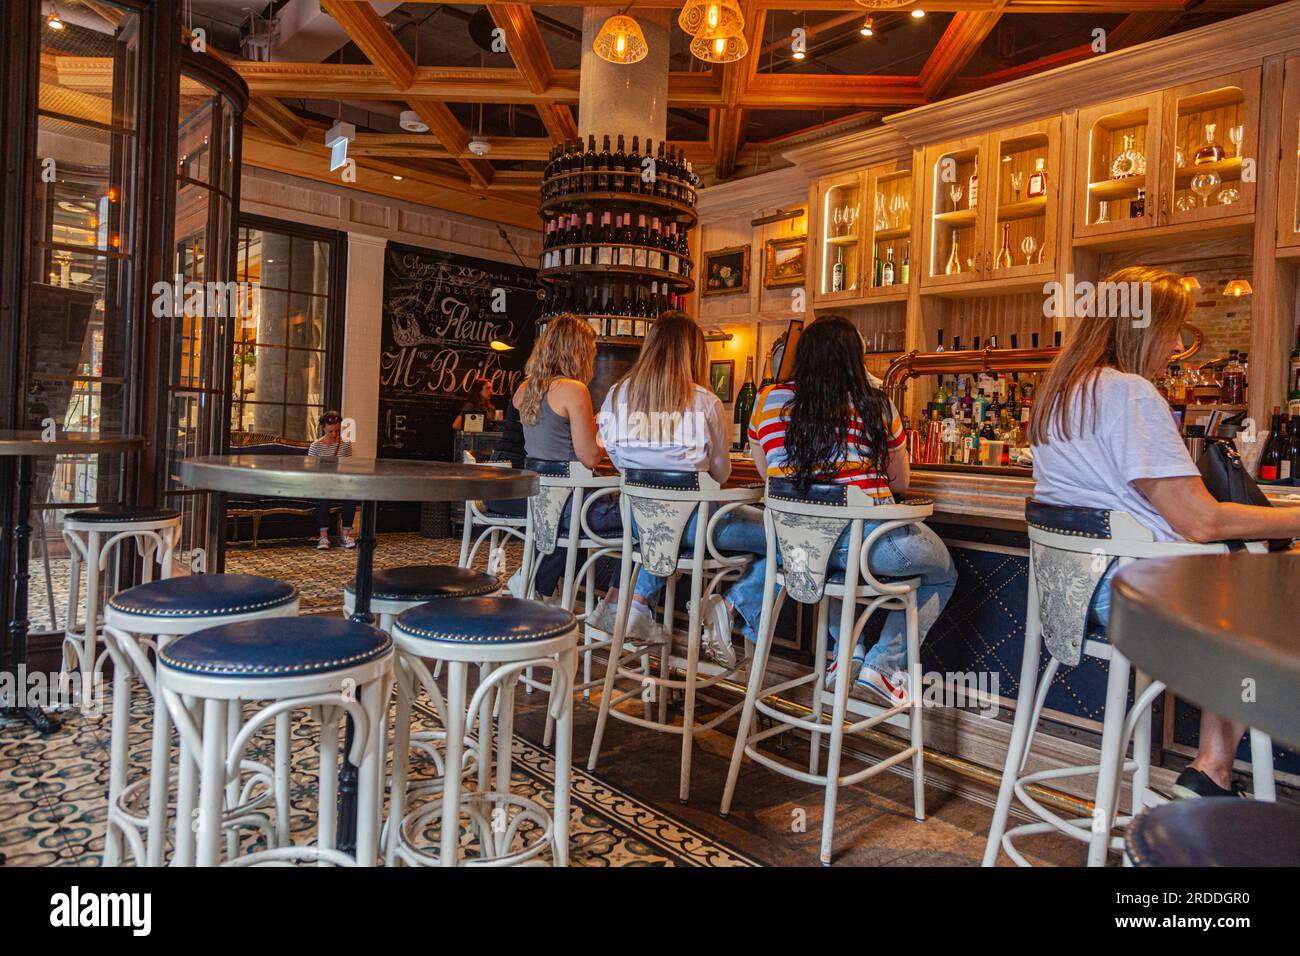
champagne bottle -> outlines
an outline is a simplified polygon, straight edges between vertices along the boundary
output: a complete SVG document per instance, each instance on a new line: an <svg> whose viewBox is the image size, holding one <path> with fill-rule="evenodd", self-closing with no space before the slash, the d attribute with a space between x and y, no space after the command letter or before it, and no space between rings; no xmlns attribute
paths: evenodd
<svg viewBox="0 0 1300 956"><path fill-rule="evenodd" d="M733 420L733 447L738 451L742 451L746 442L746 437L750 418L752 414L757 393L753 378L754 361L752 356L747 356L744 381L736 398Z"/></svg>
<svg viewBox="0 0 1300 956"><path fill-rule="evenodd" d="M945 275L951 275L961 274L962 268L958 245L958 237L957 230L954 228L952 236L951 252L945 268Z"/></svg>
<svg viewBox="0 0 1300 956"><path fill-rule="evenodd" d="M1001 269L1012 267L1013 261L1009 236L1010 226L1010 222L1002 223L1002 246L997 258L996 263L997 268Z"/></svg>

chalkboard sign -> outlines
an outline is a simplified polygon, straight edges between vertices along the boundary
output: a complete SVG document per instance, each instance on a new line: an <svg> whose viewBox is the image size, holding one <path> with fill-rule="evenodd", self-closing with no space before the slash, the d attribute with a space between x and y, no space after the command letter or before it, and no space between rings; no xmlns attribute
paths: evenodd
<svg viewBox="0 0 1300 956"><path fill-rule="evenodd" d="M523 267L389 242L385 257L378 435L378 457L450 460L454 444L452 427L477 377L492 381L495 404L502 409L522 379L524 364L531 351L536 318L540 308L535 271ZM517 346L511 351L494 351L489 343L506 337Z"/></svg>

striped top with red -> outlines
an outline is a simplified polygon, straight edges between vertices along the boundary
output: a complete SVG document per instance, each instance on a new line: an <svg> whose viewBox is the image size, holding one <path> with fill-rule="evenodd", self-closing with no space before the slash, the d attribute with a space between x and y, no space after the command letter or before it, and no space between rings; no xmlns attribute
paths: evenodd
<svg viewBox="0 0 1300 956"><path fill-rule="evenodd" d="M748 439L761 445L766 461L768 477L787 477L792 473L787 465L785 451L786 416L783 409L794 398L794 388L791 382L769 385L758 394L748 429ZM872 463L863 460L856 445L862 429L861 420L855 415L848 424L847 460L840 462L833 482L859 486L879 504L893 503L886 475L876 470ZM891 452L903 448L906 439L901 418L893 404L887 400L886 422L888 434L887 445Z"/></svg>

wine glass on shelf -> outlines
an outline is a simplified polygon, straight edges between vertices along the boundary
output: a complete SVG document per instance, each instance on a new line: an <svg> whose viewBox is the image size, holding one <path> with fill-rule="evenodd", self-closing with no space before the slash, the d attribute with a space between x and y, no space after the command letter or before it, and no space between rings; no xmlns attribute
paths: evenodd
<svg viewBox="0 0 1300 956"><path fill-rule="evenodd" d="M887 204L884 195L880 192L876 192L874 199L874 228L878 231L888 228L886 209Z"/></svg>
<svg viewBox="0 0 1300 956"><path fill-rule="evenodd" d="M1020 199L1020 195L1024 180L1024 172L1018 169L1011 172L1010 176L1010 180L1014 193L1014 198L1017 203Z"/></svg>
<svg viewBox="0 0 1300 956"><path fill-rule="evenodd" d="M902 226L902 216L906 203L905 197L900 193L895 193L890 202L890 210L894 229Z"/></svg>
<svg viewBox="0 0 1300 956"><path fill-rule="evenodd" d="M1200 198L1202 208L1208 204L1208 196L1221 184L1221 177L1215 172L1204 172L1193 176L1189 184L1192 191Z"/></svg>
<svg viewBox="0 0 1300 956"><path fill-rule="evenodd" d="M1093 224L1103 224L1109 222L1108 213L1108 201L1101 200L1098 204L1098 215Z"/></svg>
<svg viewBox="0 0 1300 956"><path fill-rule="evenodd" d="M958 210L961 199L964 191L963 186L959 183L950 184L949 194L953 205L952 207L954 212Z"/></svg>
<svg viewBox="0 0 1300 956"><path fill-rule="evenodd" d="M837 236L843 234L843 207L836 206L834 210L833 217L833 221L835 229L835 235Z"/></svg>
<svg viewBox="0 0 1300 956"><path fill-rule="evenodd" d="M845 206L845 222L848 234L853 234L860 210L860 203L857 206Z"/></svg>
<svg viewBox="0 0 1300 956"><path fill-rule="evenodd" d="M1244 126L1240 124L1229 127L1228 136L1230 142L1234 147L1236 157L1240 158L1241 154L1241 150L1244 138Z"/></svg>
<svg viewBox="0 0 1300 956"><path fill-rule="evenodd" d="M1029 235L1024 237L1021 243L1021 249L1024 253L1026 257L1026 265L1031 264L1034 251L1037 249L1038 245L1034 236Z"/></svg>

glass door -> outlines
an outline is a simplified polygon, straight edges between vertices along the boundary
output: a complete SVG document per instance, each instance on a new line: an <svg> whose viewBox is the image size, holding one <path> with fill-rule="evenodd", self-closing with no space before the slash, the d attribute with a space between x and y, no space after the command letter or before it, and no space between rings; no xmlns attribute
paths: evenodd
<svg viewBox="0 0 1300 956"><path fill-rule="evenodd" d="M1256 160L1259 107L1259 70L1252 70L1167 90L1165 96L1167 144L1164 151L1164 164L1169 173L1161 205L1167 202L1167 223L1196 223L1253 214L1255 181L1252 168Z"/></svg>
<svg viewBox="0 0 1300 956"><path fill-rule="evenodd" d="M870 168L867 177L873 212L871 218L863 224L870 237L871 270L866 294L873 299L906 299L908 285L914 280L911 241L913 188L913 178L909 162Z"/></svg>
<svg viewBox="0 0 1300 956"><path fill-rule="evenodd" d="M1078 117L1077 175L1084 177L1076 191L1075 238L1118 234L1157 225L1159 205L1156 184L1159 168L1161 93L1152 93L1081 110Z"/></svg>
<svg viewBox="0 0 1300 956"><path fill-rule="evenodd" d="M871 278L864 274L864 244L861 237L869 230L870 221L863 223L864 205L863 173L851 173L820 182L817 188L817 219L819 254L819 269L814 288L814 301L821 303L861 299Z"/></svg>
<svg viewBox="0 0 1300 956"><path fill-rule="evenodd" d="M179 551L182 562L191 562L201 550L206 570L219 569L221 538L209 493L185 488L180 479L180 465L184 458L221 453L226 445L233 325L247 292L234 276L234 201L239 149L238 134L241 106L210 74L212 67L184 58L177 125L176 176L171 269L171 309L164 308L162 341L166 350L165 361L163 497L167 505L182 513L182 539Z"/></svg>

